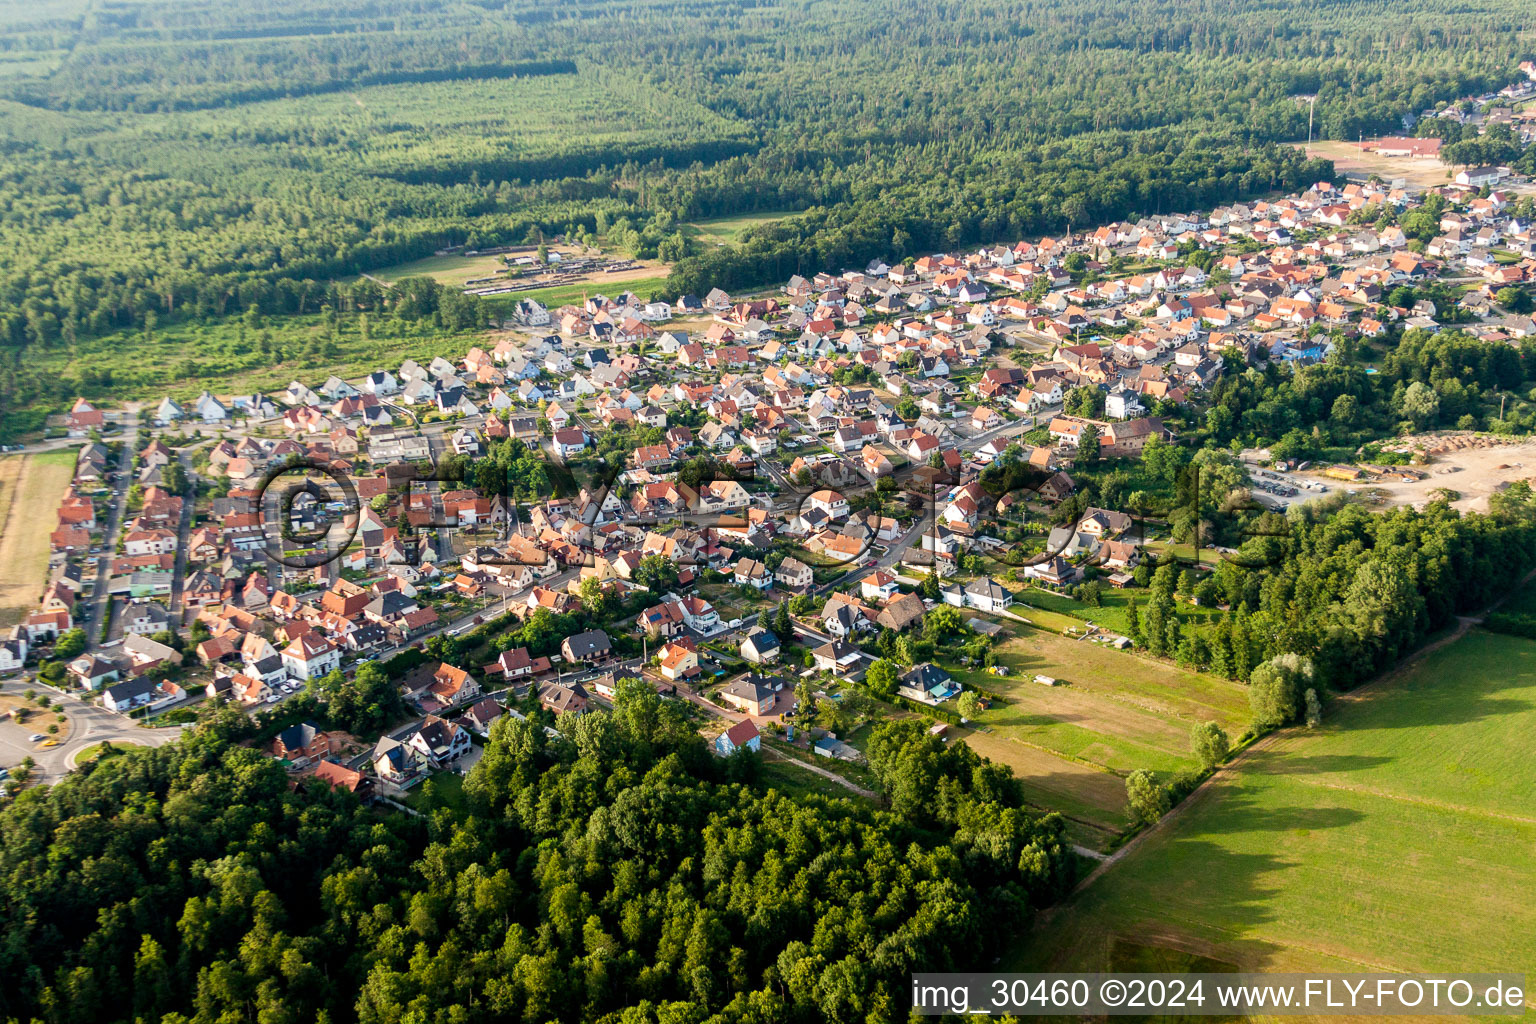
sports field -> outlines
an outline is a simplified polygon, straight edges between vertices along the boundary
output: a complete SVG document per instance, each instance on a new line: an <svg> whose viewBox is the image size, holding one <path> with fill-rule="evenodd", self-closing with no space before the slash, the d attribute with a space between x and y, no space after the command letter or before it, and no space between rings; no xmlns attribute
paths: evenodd
<svg viewBox="0 0 1536 1024"><path fill-rule="evenodd" d="M1253 969L1536 971L1536 763L1530 754L1536 729L1536 642L1474 630L1405 670L1329 707L1323 728L1292 731L1250 753L1069 903L1059 909L1016 951L1013 963L1095 970L1121 942L1184 950Z"/></svg>
<svg viewBox="0 0 1536 1024"><path fill-rule="evenodd" d="M51 533L56 524L56 508L72 478L77 455L73 448L64 451L0 458L0 626L9 626L22 620L37 600L47 580Z"/></svg>
<svg viewBox="0 0 1536 1024"><path fill-rule="evenodd" d="M1402 177L1411 185L1426 187L1445 184L1454 170L1436 159L1417 159L1384 157L1372 151L1362 150L1357 143L1343 140L1318 140L1307 146L1297 143L1298 148L1304 148L1308 157L1319 157L1333 161L1336 172L1342 175L1368 176L1375 173L1388 182Z"/></svg>
<svg viewBox="0 0 1536 1024"><path fill-rule="evenodd" d="M992 676L940 658L942 666L960 681L1000 694L1007 701L979 714L980 730L965 732L965 740L980 754L1009 765L1022 780L1032 802L1096 827L1098 847L1126 826L1124 776L1141 767L1164 775L1197 766L1189 751L1189 729L1198 722L1216 721L1234 737L1248 725L1248 700L1243 686L1209 674L1194 673L1164 662L995 617L1009 636L996 647L996 662L1008 668L1007 676ZM1033 681L1036 675L1051 676L1060 684L1050 687ZM1014 609L1034 621L1042 615L1028 608ZM1062 614L1061 621L1081 625L1079 621Z"/></svg>

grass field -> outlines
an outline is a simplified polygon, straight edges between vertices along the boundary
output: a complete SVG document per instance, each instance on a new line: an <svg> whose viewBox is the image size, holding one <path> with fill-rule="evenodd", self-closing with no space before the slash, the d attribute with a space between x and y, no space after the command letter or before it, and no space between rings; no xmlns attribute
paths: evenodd
<svg viewBox="0 0 1536 1024"><path fill-rule="evenodd" d="M576 284L564 285L487 297L486 302L494 307L509 307L524 299L534 299L552 310L564 304L580 304L586 297L600 293L612 297L628 290L642 299L649 299L652 294L663 289L667 280L665 272L652 276L626 278L620 275Z"/></svg>
<svg viewBox="0 0 1536 1024"><path fill-rule="evenodd" d="M50 550L49 537L56 523L55 511L73 476L76 451L68 450L0 459L0 506L4 511L0 533L0 625L9 626L22 620L36 601L46 581Z"/></svg>
<svg viewBox="0 0 1536 1024"><path fill-rule="evenodd" d="M138 746L138 744L121 740L114 740L111 749L103 753L101 744L92 744L80 749L75 755L75 764L82 765L103 756L114 757L122 755L128 747Z"/></svg>
<svg viewBox="0 0 1536 1024"><path fill-rule="evenodd" d="M428 257L372 272L370 276L378 280L392 283L407 277L427 276L446 286L463 287L468 280L495 277L497 271L507 269L501 255L448 255ZM608 273L595 273L573 284L557 285L515 293L511 297L515 300L530 296L548 304L547 294L574 292L578 300L582 289L592 294L599 292L610 294L630 289L643 298L665 281L667 265L651 261L634 269ZM646 286L644 293L630 286L634 281ZM499 301L507 296L488 296L488 300ZM567 297L560 302L573 301Z"/></svg>
<svg viewBox="0 0 1536 1024"><path fill-rule="evenodd" d="M356 319L345 320L334 338L322 315L271 317L259 330L248 330L236 318L210 324L180 323L158 328L148 340L139 332L120 332L98 338L85 338L70 348L39 351L36 358L44 372L57 377L77 377L83 369L112 372L110 385L82 388L85 395L115 403L129 400L156 401L168 394L180 401L193 399L205 388L222 395L279 390L296 378L316 387L331 373L352 379L382 367L396 369L407 356L426 362L436 355L457 359L483 338L477 334L446 334L428 322L404 323L376 317L365 340Z"/></svg>
<svg viewBox="0 0 1536 1024"><path fill-rule="evenodd" d="M693 222L683 225L685 234L703 244L725 245L738 243L743 232L750 227L796 217L798 213L788 210L755 213Z"/></svg>
<svg viewBox="0 0 1536 1024"><path fill-rule="evenodd" d="M462 287L467 280L495 276L496 272L507 268L502 255L480 255L476 256L449 255L445 256L433 256L374 271L369 275L379 280L392 283L407 277L424 276L431 278L446 286Z"/></svg>
<svg viewBox="0 0 1536 1024"><path fill-rule="evenodd" d="M1090 622L1122 634L1129 630L1127 609L1131 600L1135 598L1140 612L1145 613L1149 594L1145 589L1117 590L1106 587L1101 592L1099 607L1091 606L1065 595L1032 587L1018 593L1015 600L1015 609L1018 614L1042 623L1058 621L1046 613L1077 620L1068 624L1078 627ZM1178 601L1175 608L1186 618L1191 606Z"/></svg>
<svg viewBox="0 0 1536 1024"><path fill-rule="evenodd" d="M1070 639L1052 631L1009 624L1005 628L1014 635L996 647L997 663L1009 667L1008 676L993 676L941 659L940 663L959 681L998 693L1008 701L979 714L980 731L967 732L964 739L979 752L1013 768L1033 802L1097 827L1103 840L1125 827L1124 775L1139 767L1165 774L1196 766L1188 750L1191 725L1213 719L1234 735L1244 728L1249 714L1245 689L1235 683L1097 644ZM1036 674L1052 676L1064 684L1050 687L1032 681Z"/></svg>
<svg viewBox="0 0 1536 1024"><path fill-rule="evenodd" d="M1536 811L1530 796L1536 781L1530 738L1536 728L1536 642L1474 630L1396 677L1329 706L1322 729L1292 731L1251 754L1193 798L1181 819L1148 838L1021 945L1013 961L1037 969L1097 969L1118 940L1191 951L1254 969L1536 971Z"/></svg>
<svg viewBox="0 0 1536 1024"><path fill-rule="evenodd" d="M764 759L757 785L761 789L775 789L791 798L813 794L831 798L843 798L861 802L863 798L837 783L780 759L769 760Z"/></svg>
<svg viewBox="0 0 1536 1024"><path fill-rule="evenodd" d="M0 458L0 531L9 523L10 510L17 494L17 485L20 479L23 467L26 461L25 457Z"/></svg>
<svg viewBox="0 0 1536 1024"><path fill-rule="evenodd" d="M412 808L425 812L438 807L448 807L461 812L468 810L463 788L463 777L453 772L441 772L433 776L411 791L405 798L405 803Z"/></svg>

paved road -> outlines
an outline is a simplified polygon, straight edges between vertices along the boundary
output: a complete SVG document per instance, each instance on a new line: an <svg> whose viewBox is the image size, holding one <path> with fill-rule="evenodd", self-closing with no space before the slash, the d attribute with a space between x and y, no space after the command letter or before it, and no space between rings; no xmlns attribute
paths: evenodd
<svg viewBox="0 0 1536 1024"><path fill-rule="evenodd" d="M103 534L102 551L98 561L93 594L90 600L90 622L86 628L88 649L97 649L107 607L111 563L114 556L118 534L122 528L126 512L126 497L132 478L133 438L125 435L116 478L112 490L111 504Z"/></svg>
<svg viewBox="0 0 1536 1024"><path fill-rule="evenodd" d="M195 485L192 495L183 499L181 518L178 528L178 538L172 582L172 590L169 607L170 619L173 628L179 629L182 624L182 599L186 572L189 541L196 497ZM177 450L177 458L188 480L195 484L198 478L193 468L192 450L189 446Z"/></svg>
<svg viewBox="0 0 1536 1024"><path fill-rule="evenodd" d="M878 558L873 566L866 564L867 559L861 559L852 563L844 574L824 584L812 587L808 594L818 594L841 588L880 569L890 569L899 563L913 543L929 524L924 516L919 516L918 520L901 536L887 546L885 553Z"/></svg>
<svg viewBox="0 0 1536 1024"><path fill-rule="evenodd" d="M59 690L39 680L30 679L22 683L7 683L7 689L16 692L29 688L48 694L59 702L70 720L69 737L57 747L46 748L24 740L31 725L0 727L0 766L14 767L26 756L32 757L43 780L56 781L75 766L75 755L86 747L106 740L149 746L157 746L172 742L182 734L182 727L146 728L129 719L93 704L76 700L77 692ZM48 723L38 716L39 732L43 731Z"/></svg>

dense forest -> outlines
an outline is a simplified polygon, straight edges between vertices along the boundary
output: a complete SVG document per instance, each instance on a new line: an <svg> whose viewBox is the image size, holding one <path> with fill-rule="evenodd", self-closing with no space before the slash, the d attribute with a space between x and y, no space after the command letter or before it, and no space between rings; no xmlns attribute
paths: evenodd
<svg viewBox="0 0 1536 1024"><path fill-rule="evenodd" d="M292 790L279 762L231 742L249 728L244 713L229 708L175 746L133 750L83 768L53 787L28 790L0 812L0 1019L46 1021L290 1021L547 1022L859 1021L900 1019L912 970L955 970L986 961L1072 878L1060 819L1022 810L1019 786L1006 770L926 735L916 723L888 723L871 739L871 760L890 796L888 810L818 797L790 798L756 781L756 754L714 759L681 712L642 684L623 685L614 710L560 721L557 739L533 721L500 720L460 800L435 800L421 817L367 809L350 794L313 783Z"/></svg>
<svg viewBox="0 0 1536 1024"><path fill-rule="evenodd" d="M522 243L558 234L593 236L638 255L678 259L671 291L757 285L799 272L1043 232L1111 217L1196 206L1293 187L1331 171L1281 143L1305 138L1310 95L1320 137L1348 138L1401 130L1403 117L1436 102L1507 83L1530 42L1532 11L1514 0L1370 0L1332 5L981 0L970 2L812 0L775 6L695 0L638 0L600 4L340 2L321 11L290 1L74 5L12 6L0 23L0 307L0 345L59 345L164 318L283 311L281 281L301 291L458 244ZM786 208L810 215L748 232L744 247L701 250L680 229L690 219ZM0 395L13 402L30 398L6 377Z"/></svg>

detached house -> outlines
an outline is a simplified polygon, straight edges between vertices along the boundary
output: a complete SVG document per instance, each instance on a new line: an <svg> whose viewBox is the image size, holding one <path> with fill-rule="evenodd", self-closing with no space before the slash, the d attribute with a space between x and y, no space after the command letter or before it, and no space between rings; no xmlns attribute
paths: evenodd
<svg viewBox="0 0 1536 1024"><path fill-rule="evenodd" d="M433 768L443 768L467 752L473 745L469 730L457 724L428 714L406 740L406 744Z"/></svg>
<svg viewBox="0 0 1536 1024"><path fill-rule="evenodd" d="M755 724L749 718L736 724L715 739L715 751L726 758L741 749L756 751L760 750L761 740L760 733Z"/></svg>
<svg viewBox="0 0 1536 1024"><path fill-rule="evenodd" d="M290 677L297 680L306 680L323 676L340 666L340 649L323 637L313 633L308 633L291 642L281 653L282 662Z"/></svg>
<svg viewBox="0 0 1536 1024"><path fill-rule="evenodd" d="M612 656L612 647L610 638L604 630L599 629L584 632L565 638L561 645L561 651L566 661L576 663L601 663Z"/></svg>
<svg viewBox="0 0 1536 1024"><path fill-rule="evenodd" d="M1012 605L1013 594L989 577L982 577L969 584L965 589L965 604L983 611L994 612L1005 610Z"/></svg>

